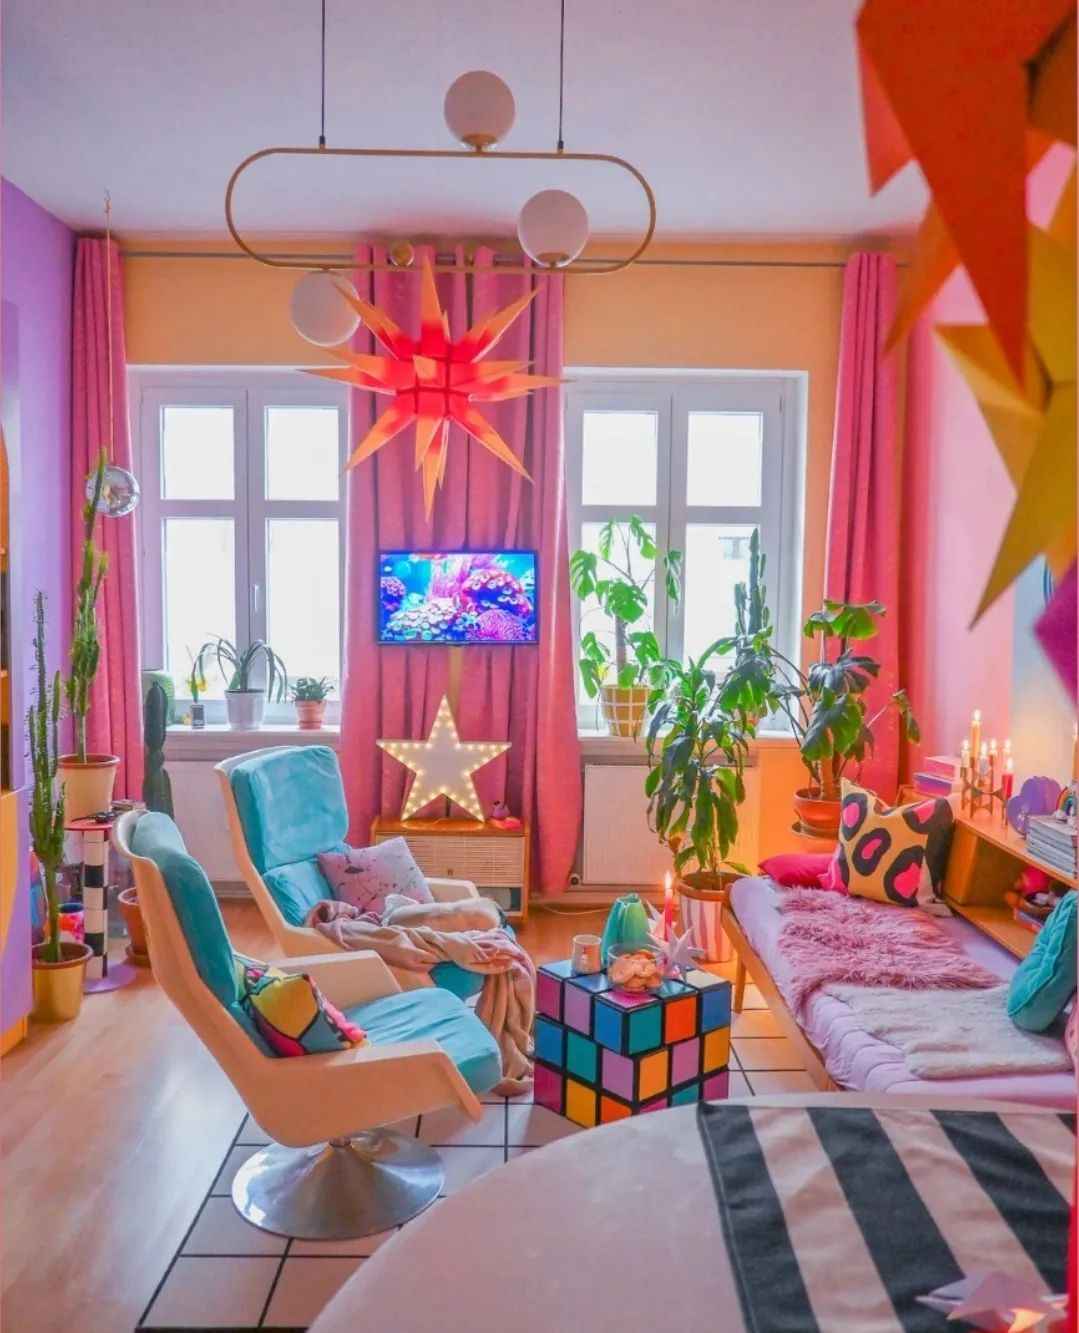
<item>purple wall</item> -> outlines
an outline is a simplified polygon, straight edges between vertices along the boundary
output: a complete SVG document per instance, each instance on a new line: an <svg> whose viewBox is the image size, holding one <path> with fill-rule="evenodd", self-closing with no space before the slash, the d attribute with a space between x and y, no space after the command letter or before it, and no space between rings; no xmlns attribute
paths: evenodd
<svg viewBox="0 0 1079 1333"><path fill-rule="evenodd" d="M70 638L71 313L75 242L73 232L5 179L0 200L0 292L2 296L3 422L11 473L12 533L12 574L14 770L16 788L26 781L22 719L30 702L32 651L32 601L37 588L46 594L50 671L65 664ZM29 902L26 847L19 848L22 873L4 955L0 962L0 1029L7 1030L29 1009Z"/></svg>

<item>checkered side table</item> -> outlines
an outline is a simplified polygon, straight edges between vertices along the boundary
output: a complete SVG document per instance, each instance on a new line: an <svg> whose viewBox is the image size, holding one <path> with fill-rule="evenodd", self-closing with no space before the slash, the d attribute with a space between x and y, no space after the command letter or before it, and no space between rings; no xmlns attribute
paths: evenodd
<svg viewBox="0 0 1079 1333"><path fill-rule="evenodd" d="M728 1096L731 1000L731 983L701 970L690 971L684 981L668 980L654 993L635 995L612 988L604 974L574 975L569 960L542 965L537 972L537 1014L535 1026L535 1102L585 1127L703 1099L722 1099Z"/></svg>

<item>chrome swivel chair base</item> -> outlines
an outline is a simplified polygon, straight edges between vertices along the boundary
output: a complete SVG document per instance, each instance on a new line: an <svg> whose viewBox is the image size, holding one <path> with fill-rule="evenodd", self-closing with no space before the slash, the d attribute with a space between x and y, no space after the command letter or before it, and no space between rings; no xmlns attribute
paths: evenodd
<svg viewBox="0 0 1079 1333"><path fill-rule="evenodd" d="M444 1181L444 1164L436 1151L416 1139L388 1130L376 1130L308 1148L294 1149L274 1144L254 1154L237 1172L232 1189L233 1203L247 1222L272 1233L308 1240L347 1240L385 1231L414 1217L430 1205L441 1192Z"/></svg>

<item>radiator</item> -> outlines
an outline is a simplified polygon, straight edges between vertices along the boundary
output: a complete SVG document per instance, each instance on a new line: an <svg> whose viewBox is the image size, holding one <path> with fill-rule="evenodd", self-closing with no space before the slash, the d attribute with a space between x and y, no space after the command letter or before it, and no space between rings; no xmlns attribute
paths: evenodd
<svg viewBox="0 0 1079 1333"><path fill-rule="evenodd" d="M585 764L584 773L583 847L581 860L582 888L601 886L658 887L671 864L671 854L648 825L644 783L648 770L644 764ZM739 837L729 856L755 870L758 858L759 770L751 767L745 770L746 799L739 811Z"/></svg>

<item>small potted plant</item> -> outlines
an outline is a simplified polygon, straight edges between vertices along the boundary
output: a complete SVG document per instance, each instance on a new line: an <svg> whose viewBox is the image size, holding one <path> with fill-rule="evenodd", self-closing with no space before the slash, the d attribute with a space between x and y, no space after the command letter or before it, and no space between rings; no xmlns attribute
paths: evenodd
<svg viewBox="0 0 1079 1333"><path fill-rule="evenodd" d="M70 656L70 672L63 685L74 727L75 753L59 756L58 771L66 792L66 811L68 819L78 819L110 808L120 757L107 754L87 753L87 724L91 690L101 660L96 617L97 600L108 568L108 556L99 550L95 541L95 530L107 463L107 454L102 450L91 478L94 483L83 509L83 538L80 576L74 592L74 609Z"/></svg>
<svg viewBox="0 0 1079 1333"><path fill-rule="evenodd" d="M683 924L690 930L692 943L710 961L722 961L725 953L721 924L728 882L749 872L744 866L727 859L738 833L738 808L746 796L743 775L752 728L747 730L721 706L718 674L708 666L714 647L696 661L673 668L669 690L657 689L649 701L652 717L647 737L649 771L645 784L651 825L673 853Z"/></svg>
<svg viewBox="0 0 1079 1333"><path fill-rule="evenodd" d="M93 951L85 944L61 940L59 871L63 860L65 817L65 787L58 783L58 733L61 710L61 676L58 670L49 683L46 665L44 596L38 591L35 600L34 664L36 680L36 699L26 715L32 778L29 815L30 843L40 866L45 890L48 937L32 948L34 1018L48 1023L76 1019L81 1009L86 964Z"/></svg>
<svg viewBox="0 0 1079 1333"><path fill-rule="evenodd" d="M682 555L678 550L660 553L652 536L641 519L635 515L623 522L608 522L600 531L596 552L576 550L570 558L571 587L582 603L593 597L598 610L614 624L614 652L590 630L581 639L579 667L586 692L591 699L600 698L602 713L613 735L636 739L641 733L650 693L669 683L672 664L665 659L653 630L643 622L648 608L649 588L660 568L668 599L676 603L681 593ZM641 578L632 571L635 559L647 563L650 571Z"/></svg>
<svg viewBox="0 0 1079 1333"><path fill-rule="evenodd" d="M225 637L219 636L201 646L196 658L196 665L201 676L205 676L205 662L211 654L226 682L225 696L228 721L231 728L240 731L258 730L261 726L266 698L278 703L285 698L288 687L288 677L284 663L266 642L260 639L241 649ZM266 680L264 689L254 685L256 664L261 660L265 664Z"/></svg>
<svg viewBox="0 0 1079 1333"><path fill-rule="evenodd" d="M714 646L719 655L733 654L734 661L721 687L722 708L752 726L770 712L785 717L797 742L810 782L794 794L793 803L800 828L816 837L834 839L838 835L841 780L851 763L859 769L874 747L874 727L889 710L897 712L907 740L917 741L921 735L905 690L895 690L871 716L864 696L881 669L878 661L853 646L874 638L886 609L879 601L857 604L828 600L804 622L803 636L818 639L817 659L805 672L775 647L763 581L765 562L755 532L751 545L750 582L736 589L737 626L735 635L721 640Z"/></svg>
<svg viewBox="0 0 1079 1333"><path fill-rule="evenodd" d="M299 677L292 687L292 697L296 708L299 730L317 730L322 728L328 695L334 688L328 678Z"/></svg>
<svg viewBox="0 0 1079 1333"><path fill-rule="evenodd" d="M190 722L192 729L204 729L206 724L205 719L205 705L198 696L208 688L202 664L201 653L198 658L191 655L189 650L191 663L186 682L191 699Z"/></svg>

